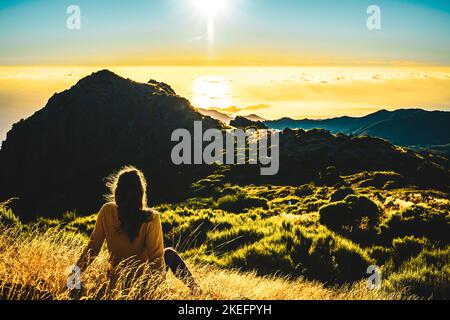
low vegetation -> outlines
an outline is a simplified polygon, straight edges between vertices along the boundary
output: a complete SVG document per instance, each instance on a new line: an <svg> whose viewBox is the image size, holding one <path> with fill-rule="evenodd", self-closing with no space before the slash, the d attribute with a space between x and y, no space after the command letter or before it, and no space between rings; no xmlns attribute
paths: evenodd
<svg viewBox="0 0 450 320"><path fill-rule="evenodd" d="M439 191L423 190L413 186L395 186L395 174L388 172L366 172L361 174L340 177L335 185L306 184L301 186L242 186L226 183L217 174L194 184L191 198L179 204L161 204L156 209L161 213L166 245L175 247L188 260L201 284L202 292L192 296L172 276L160 287L151 286L151 279L137 279L132 290L109 290L105 276L106 264L106 250L86 274L84 299L175 299L411 299L450 299L450 201L447 194ZM70 298L64 287L67 276L67 266L73 264L94 226L96 215L82 216L69 212L59 220L41 218L30 224L23 225L4 204L0 210L2 229L0 241L0 281L3 285L3 293L16 297L24 292L42 292L54 298ZM367 268L372 265L380 266L382 273L381 290L367 290ZM20 272L9 272L17 267Z"/></svg>

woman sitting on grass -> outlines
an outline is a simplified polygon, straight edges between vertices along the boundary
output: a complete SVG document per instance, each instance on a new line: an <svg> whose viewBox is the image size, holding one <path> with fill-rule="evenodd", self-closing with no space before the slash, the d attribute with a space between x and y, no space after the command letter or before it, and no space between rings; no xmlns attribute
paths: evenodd
<svg viewBox="0 0 450 320"><path fill-rule="evenodd" d="M164 274L169 269L193 291L197 287L191 273L183 260L173 248L164 248L162 228L159 213L147 207L146 200L147 183L142 172L134 167L125 167L109 179L108 185L111 190L111 202L105 204L99 212L95 227L87 247L82 254L77 264L82 273L89 266L98 255L105 239L110 254L109 259L113 271L122 261L134 260L143 263L149 263L154 271Z"/></svg>

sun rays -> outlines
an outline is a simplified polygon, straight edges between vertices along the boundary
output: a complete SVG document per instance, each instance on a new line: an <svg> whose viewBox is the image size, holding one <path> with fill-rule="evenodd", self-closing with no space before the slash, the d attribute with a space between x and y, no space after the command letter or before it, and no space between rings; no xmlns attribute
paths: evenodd
<svg viewBox="0 0 450 320"><path fill-rule="evenodd" d="M218 20L220 16L228 15L231 4L231 0L191 0L194 8L195 14L201 16L206 19L206 37L208 44L209 52L211 55L216 37L216 25Z"/></svg>

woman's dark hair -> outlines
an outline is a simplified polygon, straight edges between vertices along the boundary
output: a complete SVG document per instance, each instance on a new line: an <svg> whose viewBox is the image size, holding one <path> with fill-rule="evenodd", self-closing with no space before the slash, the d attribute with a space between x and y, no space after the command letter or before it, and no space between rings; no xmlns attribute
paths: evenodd
<svg viewBox="0 0 450 320"><path fill-rule="evenodd" d="M151 212L147 207L146 196L147 190L147 183L143 173L138 169L131 166L127 166L118 171L107 179L107 185L110 190L110 195L106 198L113 201L117 204L120 222L119 231L125 234L132 243L138 236L142 225L142 224L149 221L151 218Z"/></svg>

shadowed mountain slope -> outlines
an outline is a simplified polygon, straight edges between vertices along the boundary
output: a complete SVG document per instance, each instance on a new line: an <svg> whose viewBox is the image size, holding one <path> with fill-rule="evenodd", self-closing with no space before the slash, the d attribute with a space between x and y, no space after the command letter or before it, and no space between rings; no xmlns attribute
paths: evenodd
<svg viewBox="0 0 450 320"><path fill-rule="evenodd" d="M228 124L235 118L231 115L226 113L220 112L216 110L212 109L208 109L198 108L197 111L204 115L223 122L227 124Z"/></svg>
<svg viewBox="0 0 450 320"><path fill-rule="evenodd" d="M223 172L225 182L229 181L243 185L251 183L259 184L298 185L311 181L332 185L341 183L340 175L349 175L366 171L387 171L399 173L399 181L391 181L397 186L420 186L426 188L433 188L448 191L450 186L450 178L449 163L447 158L426 153L420 155L413 151L395 146L385 140L371 137L354 137L341 134L333 134L323 129L315 129L306 131L301 129L293 130L287 129L280 133L280 158L279 173L275 176L261 176L254 166L235 166ZM382 189L387 180L376 186Z"/></svg>
<svg viewBox="0 0 450 320"><path fill-rule="evenodd" d="M342 117L323 120L295 120L288 118L264 122L268 127L282 130L286 128L295 129L301 128L307 130L316 128L329 130L334 133L341 132L346 134L359 135L368 135L381 138L388 140L394 144L405 146L426 145L424 146L443 145L450 143L450 112L438 111L431 112L419 109L402 109L393 111L382 110L366 116L358 118L352 117Z"/></svg>
<svg viewBox="0 0 450 320"><path fill-rule="evenodd" d="M64 210L75 209L86 212L98 207L102 201L101 196L105 191L103 177L125 165L132 164L142 168L150 178L150 190L152 199L176 198L177 192L189 187L192 178L206 168L193 166L189 171L189 176L185 176L183 167L175 167L170 159L171 137L173 130L180 128L192 129L194 120L203 120L203 128L222 128L222 124L195 111L188 100L178 96L168 85L151 80L147 83L138 83L121 77L104 69L81 80L70 89L51 97L46 106L29 118L14 125L0 151L0 198L19 197L21 201L17 201L17 213L32 212L37 215L45 213L56 214Z"/></svg>
<svg viewBox="0 0 450 320"><path fill-rule="evenodd" d="M230 125L236 128L247 129L245 128L264 129L268 129L266 125L263 122L259 121L253 121L245 117L239 116L238 115L235 119L230 122Z"/></svg>

